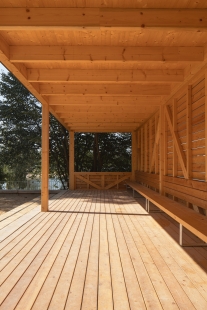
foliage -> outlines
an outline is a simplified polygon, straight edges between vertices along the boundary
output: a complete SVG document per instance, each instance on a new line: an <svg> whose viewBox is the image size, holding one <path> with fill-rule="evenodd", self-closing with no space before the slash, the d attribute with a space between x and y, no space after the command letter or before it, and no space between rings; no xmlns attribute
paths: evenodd
<svg viewBox="0 0 207 310"><path fill-rule="evenodd" d="M1 167L0 173L0 179L11 181L24 181L29 173L30 177L40 176L41 170L41 105L17 79L10 73L6 74L2 72L2 80L0 83L0 94L4 100L0 100L0 118L1 122L0 139L0 167L4 166L4 172ZM109 133L75 133L75 171L131 171L131 134ZM49 142L50 148L50 177L54 177L60 179L64 187L68 184L69 161L68 148L68 131L50 114L50 138Z"/></svg>
<svg viewBox="0 0 207 310"><path fill-rule="evenodd" d="M75 163L75 167L76 171L106 172L109 171L113 172L118 171L120 172L125 171L131 171L131 134L127 133L104 133L84 134L78 133L75 137L75 154L76 158Z"/></svg>

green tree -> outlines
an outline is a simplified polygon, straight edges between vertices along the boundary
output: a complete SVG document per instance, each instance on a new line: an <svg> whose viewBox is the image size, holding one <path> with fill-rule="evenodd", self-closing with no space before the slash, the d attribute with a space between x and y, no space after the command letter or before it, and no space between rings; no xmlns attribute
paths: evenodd
<svg viewBox="0 0 207 310"><path fill-rule="evenodd" d="M0 102L0 118L1 122L0 139L0 161L1 167L6 166L7 173L7 180L14 181L24 181L29 173L35 177L41 173L41 105L19 81L10 73L6 74L2 73L0 85L0 93L3 98ZM131 134L117 133L75 133L75 171L131 171ZM50 114L50 138L49 142L50 148L50 176L60 179L64 187L68 184L69 163L68 146L68 140L69 138L68 131ZM3 174L1 178L6 177Z"/></svg>
<svg viewBox="0 0 207 310"><path fill-rule="evenodd" d="M0 118L1 122L0 143L0 160L1 166L6 165L9 172L9 180L22 181L26 180L26 175L29 174L35 177L41 173L41 105L19 81L10 73L6 74L2 73L0 85L0 93L3 98L0 102ZM58 177L64 186L68 183L68 134L66 129L50 114L50 173L51 177Z"/></svg>

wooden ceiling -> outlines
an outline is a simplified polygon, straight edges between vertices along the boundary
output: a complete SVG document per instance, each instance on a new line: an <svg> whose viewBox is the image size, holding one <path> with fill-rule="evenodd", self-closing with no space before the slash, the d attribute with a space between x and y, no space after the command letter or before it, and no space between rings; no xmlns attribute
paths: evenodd
<svg viewBox="0 0 207 310"><path fill-rule="evenodd" d="M0 0L0 60L37 98L43 104L48 104L51 112L68 130L87 132L131 132L135 130L153 114L171 95L177 89L198 70L206 65L207 23L207 1L125 0L75 0L71 1L55 0Z"/></svg>

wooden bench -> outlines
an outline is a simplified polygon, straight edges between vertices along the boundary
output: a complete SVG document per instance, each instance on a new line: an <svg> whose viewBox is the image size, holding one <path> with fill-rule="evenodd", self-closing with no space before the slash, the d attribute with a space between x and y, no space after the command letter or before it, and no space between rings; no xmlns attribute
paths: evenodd
<svg viewBox="0 0 207 310"><path fill-rule="evenodd" d="M126 181L126 185L130 186L134 190L146 198L146 209L148 213L150 211L149 206L149 201L151 202L161 210L167 214L175 220L180 224L179 235L179 244L182 246L206 246L207 240L207 217L198 213L191 209L184 206L184 205L159 194L152 190L147 188L144 186L132 181ZM190 231L205 242L205 244L199 244L187 245L183 244L183 227L187 228Z"/></svg>

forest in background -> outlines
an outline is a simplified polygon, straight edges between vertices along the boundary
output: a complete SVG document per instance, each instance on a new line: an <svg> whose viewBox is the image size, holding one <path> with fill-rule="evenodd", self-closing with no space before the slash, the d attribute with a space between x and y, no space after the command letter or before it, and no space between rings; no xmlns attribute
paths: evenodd
<svg viewBox="0 0 207 310"><path fill-rule="evenodd" d="M2 98L0 101L0 161L0 181L24 181L26 177L35 178L40 177L41 171L41 104L30 93L10 72L1 74L0 87L0 94ZM75 133L75 171L106 172L118 172L131 171L131 133ZM49 141L50 149L50 177L59 179L63 185L68 184L69 166L69 149L68 145L69 135L68 131L50 114L50 137Z"/></svg>

